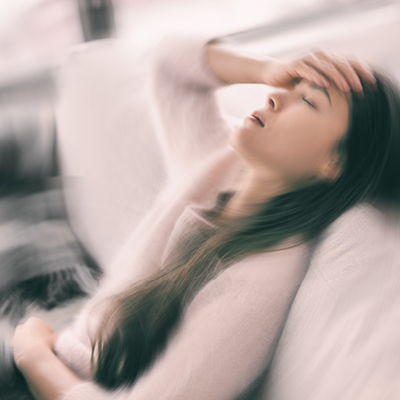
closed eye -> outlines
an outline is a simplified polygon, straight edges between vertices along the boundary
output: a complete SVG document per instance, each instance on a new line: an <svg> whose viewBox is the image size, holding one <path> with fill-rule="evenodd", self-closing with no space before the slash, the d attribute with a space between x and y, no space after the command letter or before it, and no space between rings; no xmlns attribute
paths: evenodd
<svg viewBox="0 0 400 400"><path fill-rule="evenodd" d="M313 104L308 100L304 97L301 98L312 107L315 109L316 109L316 106Z"/></svg>

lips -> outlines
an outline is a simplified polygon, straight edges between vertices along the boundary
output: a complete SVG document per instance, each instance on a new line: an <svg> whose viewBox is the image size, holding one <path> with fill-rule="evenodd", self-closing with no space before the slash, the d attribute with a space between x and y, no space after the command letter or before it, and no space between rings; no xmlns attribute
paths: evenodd
<svg viewBox="0 0 400 400"><path fill-rule="evenodd" d="M252 116L257 119L257 120L262 128L263 127L265 126L265 125L263 116L257 111L256 111L252 113Z"/></svg>

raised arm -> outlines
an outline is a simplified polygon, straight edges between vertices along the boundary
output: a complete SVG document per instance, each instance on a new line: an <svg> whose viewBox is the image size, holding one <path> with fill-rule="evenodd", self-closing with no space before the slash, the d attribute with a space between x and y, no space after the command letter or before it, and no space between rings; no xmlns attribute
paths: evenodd
<svg viewBox="0 0 400 400"><path fill-rule="evenodd" d="M156 131L164 156L170 179L178 180L198 166L212 153L219 150L229 142L229 135L233 127L223 115L215 94L216 90L233 83L261 83L261 63L268 58L237 50L235 46L215 39L211 42L209 37L198 35L176 35L163 39L155 49L150 82L152 112L156 126Z"/></svg>

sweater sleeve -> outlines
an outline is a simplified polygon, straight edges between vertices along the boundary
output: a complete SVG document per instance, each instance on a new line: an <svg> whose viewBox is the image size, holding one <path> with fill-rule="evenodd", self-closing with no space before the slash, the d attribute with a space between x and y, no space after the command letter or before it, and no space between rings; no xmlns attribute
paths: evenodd
<svg viewBox="0 0 400 400"><path fill-rule="evenodd" d="M62 400L146 400L150 399L165 400L231 400L244 393L263 372L270 362L289 309L305 271L305 255L304 246L293 249L280 251L268 254L268 261L263 254L251 256L232 266L206 285L197 295L185 311L179 328L171 338L165 350L150 369L136 381L132 388L111 392L104 390L96 384L89 381L76 386L66 393Z"/></svg>
<svg viewBox="0 0 400 400"><path fill-rule="evenodd" d="M151 114L155 124L156 134L164 156L168 176L171 181L179 180L212 153L228 143L229 137L232 127L221 111L215 93L216 89L228 85L214 75L207 62L205 55L205 45L211 38L196 34L171 34L156 45L153 56L149 82Z"/></svg>

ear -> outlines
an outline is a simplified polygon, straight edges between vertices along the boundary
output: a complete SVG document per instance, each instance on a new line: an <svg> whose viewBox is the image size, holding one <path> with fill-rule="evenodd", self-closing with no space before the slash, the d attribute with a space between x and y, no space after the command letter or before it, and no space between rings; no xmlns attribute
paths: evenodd
<svg viewBox="0 0 400 400"><path fill-rule="evenodd" d="M339 175L341 171L341 164L339 154L335 151L330 157L329 159L324 162L321 166L317 175L317 179L330 183L336 180Z"/></svg>

